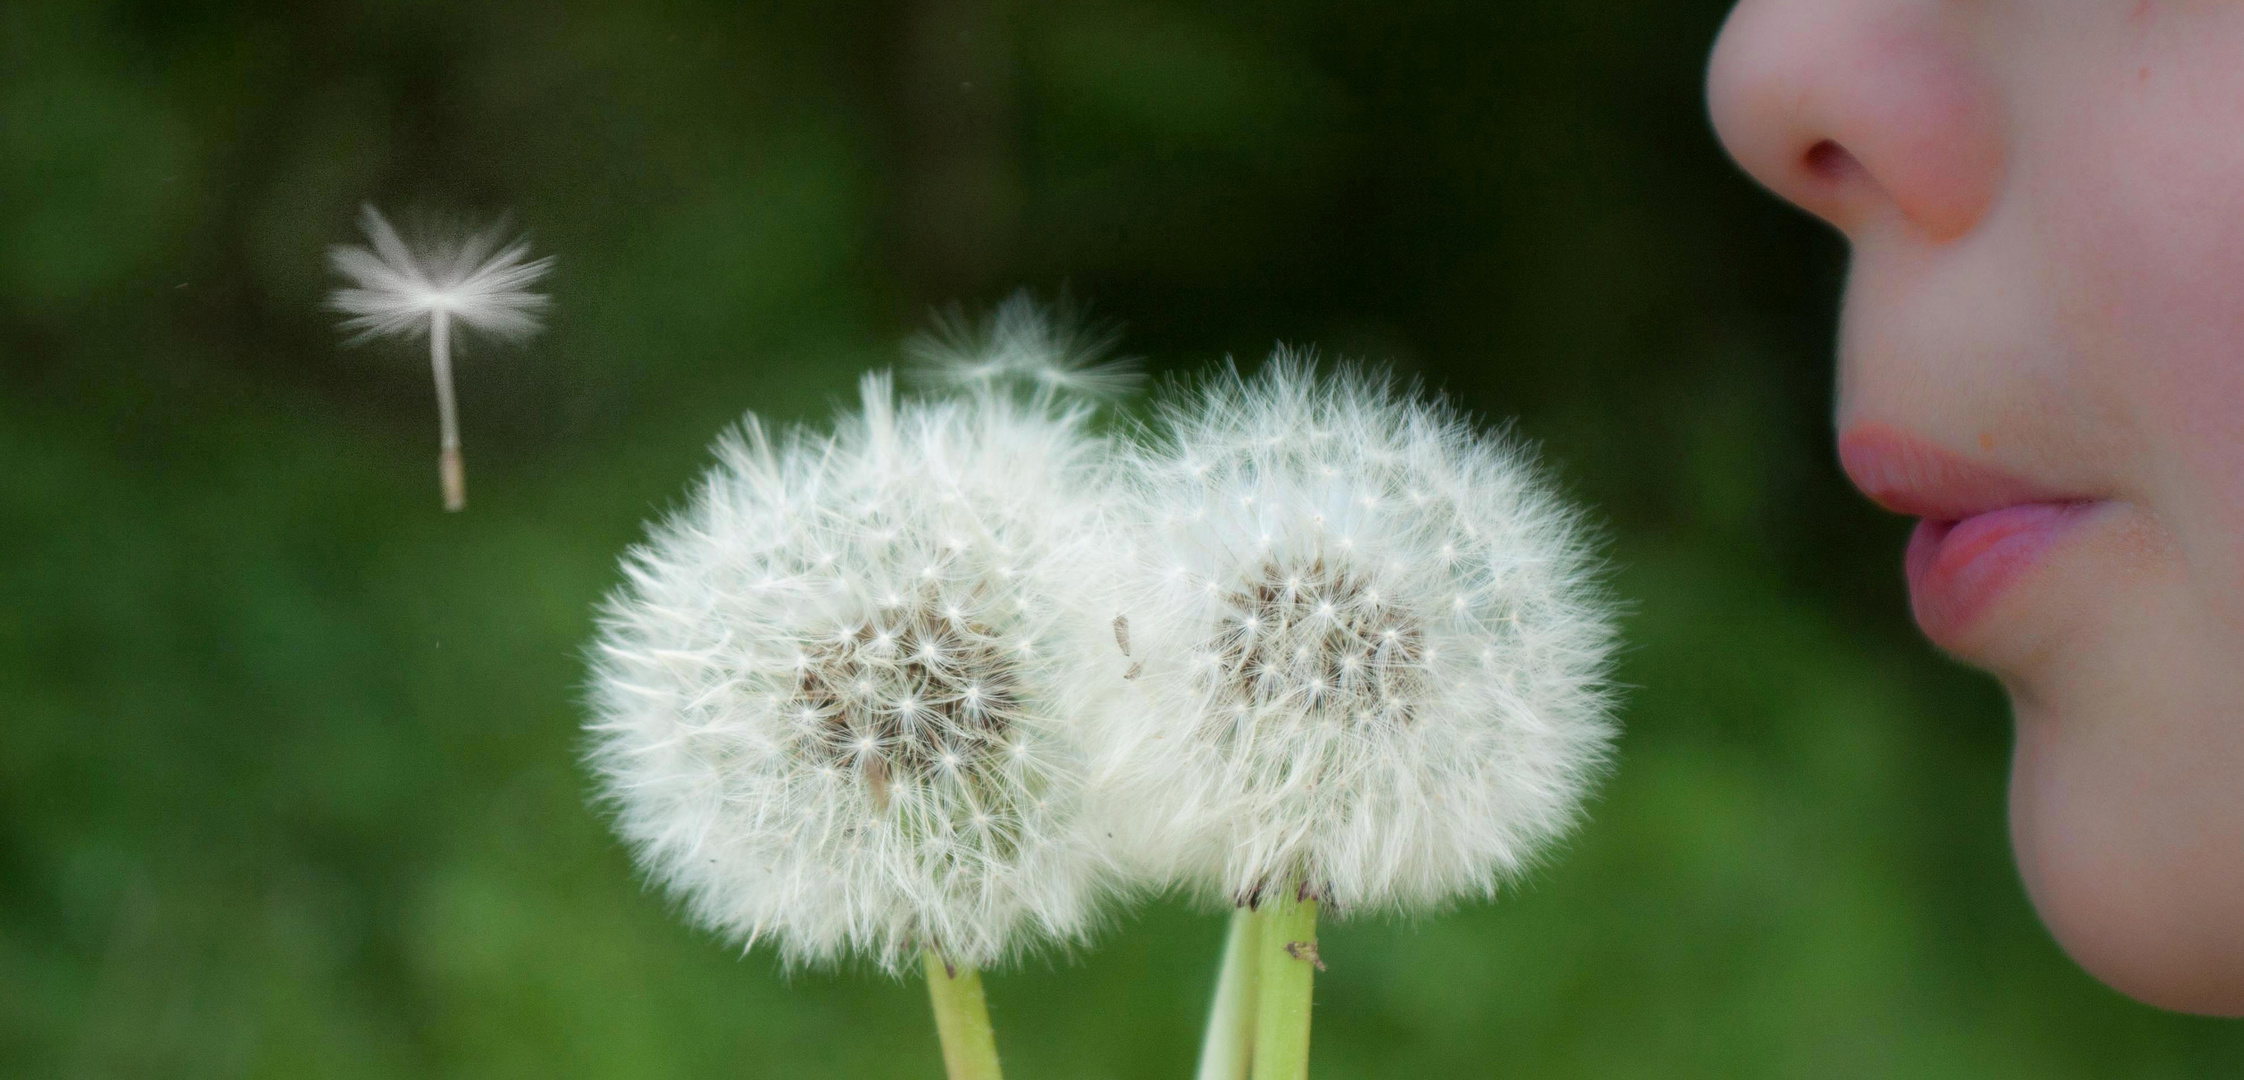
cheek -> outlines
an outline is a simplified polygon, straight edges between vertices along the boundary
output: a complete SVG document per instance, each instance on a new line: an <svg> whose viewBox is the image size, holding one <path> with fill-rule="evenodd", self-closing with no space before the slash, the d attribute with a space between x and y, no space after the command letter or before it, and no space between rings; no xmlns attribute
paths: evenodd
<svg viewBox="0 0 2244 1080"><path fill-rule="evenodd" d="M2244 228L2199 225L2199 234L2220 234L2225 243L2213 247L2178 238L2159 245L2138 232L2139 257L2115 259L2117 275L2108 288L2110 323L2098 353L2113 401L2125 402L2129 423L2146 451L2141 493L2181 541L2184 557L2203 579L2208 596L2237 596L2244 586L2244 406ZM2161 224L2178 232L2188 230L2188 222L2144 223L2144 232ZM2226 182L2244 192L2244 168Z"/></svg>
<svg viewBox="0 0 2244 1080"><path fill-rule="evenodd" d="M2182 557L2209 597L2244 597L2244 311L2244 138L2244 71L2227 48L2207 57L2189 49L2170 48L2132 57L2080 102L2082 122L2067 128L2062 149L2073 163L2045 188L2043 235L2054 239L2046 266L2087 395L2111 411L2097 421L2124 426L2139 454L2124 481L2174 535ZM2244 18L2224 16L2227 34L2204 30L2202 36L2244 45Z"/></svg>

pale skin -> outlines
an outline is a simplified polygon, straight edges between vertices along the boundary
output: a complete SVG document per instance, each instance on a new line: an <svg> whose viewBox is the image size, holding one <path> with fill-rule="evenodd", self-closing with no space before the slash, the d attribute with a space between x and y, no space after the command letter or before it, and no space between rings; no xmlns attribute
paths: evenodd
<svg viewBox="0 0 2244 1080"><path fill-rule="evenodd" d="M2124 993L2173 1010L2244 1016L2244 4L2231 0L1742 0L1717 41L1709 73L1709 105L1722 140L1742 166L1769 189L1841 229L1852 249L1839 348L1838 434L1888 429L2096 509L1978 615L1936 637L1950 653L1999 677L2014 703L2016 740L2010 802L2013 845L2031 900L2062 946L2089 971Z"/></svg>

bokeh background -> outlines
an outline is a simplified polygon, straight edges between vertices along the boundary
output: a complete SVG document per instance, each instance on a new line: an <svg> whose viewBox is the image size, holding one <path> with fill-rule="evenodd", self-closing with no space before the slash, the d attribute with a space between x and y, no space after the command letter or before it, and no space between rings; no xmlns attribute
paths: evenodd
<svg viewBox="0 0 2244 1080"><path fill-rule="evenodd" d="M1990 681L1937 658L1909 627L1896 570L1904 527L1849 494L1829 447L1830 345L1844 250L1833 235L1757 191L1724 161L1704 119L1698 83L1723 0L1009 3L1004 0L476 3L327 0L318 4L22 0L0 6L0 1074L28 1077L747 1077L940 1075L921 988L861 971L788 974L681 925L588 807L578 750L580 651L619 554L704 465L707 441L743 411L817 422L939 304L987 305L1019 286L1085 299L1156 372L1255 362L1279 339L1392 364L1540 443L1568 487L1606 521L1631 643L1619 768L1571 847L1507 899L1413 922L1362 920L1327 930L1313 1070L1325 1077L2209 1077L2244 1061L2244 1031L2134 1006L2071 968L2030 915L2003 841L2006 704ZM513 218L559 259L550 332L523 347L470 347L459 363L472 508L439 512L426 353L403 343L342 347L322 258L366 199L396 211ZM1179 1077L1189 1072L1223 919L1170 902L1119 915L1096 947L991 977L1001 1048L1019 1077Z"/></svg>

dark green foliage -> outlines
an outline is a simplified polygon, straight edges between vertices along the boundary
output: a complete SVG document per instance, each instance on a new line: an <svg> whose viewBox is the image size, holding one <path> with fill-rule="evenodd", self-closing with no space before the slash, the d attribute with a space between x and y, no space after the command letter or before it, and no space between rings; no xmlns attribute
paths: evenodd
<svg viewBox="0 0 2244 1080"><path fill-rule="evenodd" d="M1587 829L1515 898L1418 922L1327 924L1313 1067L1328 1076L2055 1078L2219 1075L2244 1053L2238 1029L2132 1006L2070 967L2031 918L2003 845L2004 702L1989 682L1936 659L1907 626L1896 569L1901 528L1847 492L1828 445L1829 343L1841 248L1728 168L1703 121L1697 83L1720 0L1022 5L956 0L909 3L26 3L0 5L0 1074L15 1076L501 1077L936 1076L940 1065L920 989L858 972L782 977L762 951L742 960L671 918L594 814L576 757L581 643L638 523L678 498L719 428L743 411L815 417L938 303L1069 284L1161 370L1260 356L1276 338L1393 362L1543 443L1571 488L1613 525L1617 591L1634 601L1620 764ZM476 347L458 362L474 503L464 516L439 513L426 355L404 346L339 347L321 259L363 201L480 216L508 208L558 262L551 331L523 348ZM989 979L1001 1046L1018 1076L1173 1077L1188 1072L1223 918L1159 904L1120 919L1096 950Z"/></svg>

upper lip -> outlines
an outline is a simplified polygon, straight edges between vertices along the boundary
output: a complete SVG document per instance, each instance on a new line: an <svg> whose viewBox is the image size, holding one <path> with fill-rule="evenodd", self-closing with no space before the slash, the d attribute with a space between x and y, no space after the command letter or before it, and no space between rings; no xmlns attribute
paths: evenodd
<svg viewBox="0 0 2244 1080"><path fill-rule="evenodd" d="M1843 469L1857 488L1879 505L1897 513L1939 521L1955 521L2011 506L2033 503L2080 502L2084 498L2049 489L1994 468L1967 460L1963 456L1884 424L1869 422L1855 425L1840 435L1839 452Z"/></svg>

